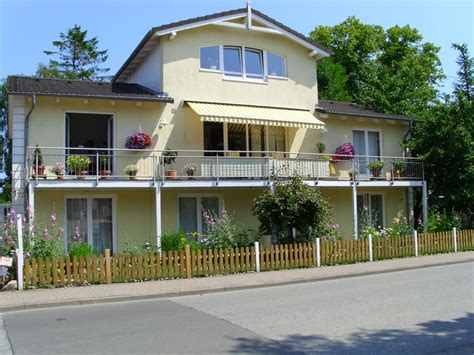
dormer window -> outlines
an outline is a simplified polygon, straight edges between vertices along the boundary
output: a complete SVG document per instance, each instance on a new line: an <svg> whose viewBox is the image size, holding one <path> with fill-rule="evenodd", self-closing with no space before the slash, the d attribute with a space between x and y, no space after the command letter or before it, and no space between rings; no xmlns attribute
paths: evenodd
<svg viewBox="0 0 474 355"><path fill-rule="evenodd" d="M221 46L202 47L200 50L200 70L220 72L224 74L224 78L263 82L269 77L274 78L287 78L286 67L286 62L284 57L267 51L243 46Z"/></svg>

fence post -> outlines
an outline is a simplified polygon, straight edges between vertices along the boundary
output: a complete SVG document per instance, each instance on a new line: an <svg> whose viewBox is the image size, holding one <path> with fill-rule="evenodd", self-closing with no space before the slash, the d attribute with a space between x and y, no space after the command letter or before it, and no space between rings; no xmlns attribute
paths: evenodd
<svg viewBox="0 0 474 355"><path fill-rule="evenodd" d="M260 272L260 255L259 246L259 242L254 242L255 258L256 268L256 272Z"/></svg>
<svg viewBox="0 0 474 355"><path fill-rule="evenodd" d="M414 230L414 245L415 253L415 257L418 257L418 234L417 230Z"/></svg>
<svg viewBox="0 0 474 355"><path fill-rule="evenodd" d="M22 220L22 216L21 214L17 214L17 237L18 243L16 251L17 263L17 282L18 290L23 290L23 281L24 283L23 276L24 257L23 248L23 237Z"/></svg>
<svg viewBox="0 0 474 355"><path fill-rule="evenodd" d="M111 278L111 274L110 255L110 249L105 249L105 262L106 280L107 284L111 284L112 282Z"/></svg>
<svg viewBox="0 0 474 355"><path fill-rule="evenodd" d="M188 243L185 247L186 266L186 267L187 278L192 278L191 261L191 253L190 246Z"/></svg>
<svg viewBox="0 0 474 355"><path fill-rule="evenodd" d="M453 227L453 236L454 248L454 252L457 253L458 246L457 245L457 228L455 227Z"/></svg>
<svg viewBox="0 0 474 355"><path fill-rule="evenodd" d="M321 266L321 256L320 243L320 239L318 236L316 239L316 266L319 267Z"/></svg>
<svg viewBox="0 0 474 355"><path fill-rule="evenodd" d="M373 260L373 253L372 240L372 236L370 233L368 236L369 252L369 261L372 262Z"/></svg>

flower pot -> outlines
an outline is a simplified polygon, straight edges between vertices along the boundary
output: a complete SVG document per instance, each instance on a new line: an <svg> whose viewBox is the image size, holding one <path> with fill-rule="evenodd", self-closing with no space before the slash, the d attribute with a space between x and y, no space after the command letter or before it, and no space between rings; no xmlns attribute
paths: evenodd
<svg viewBox="0 0 474 355"><path fill-rule="evenodd" d="M64 174L58 174L57 177L58 180L63 180L64 178Z"/></svg>
<svg viewBox="0 0 474 355"><path fill-rule="evenodd" d="M165 172L165 176L169 179L173 179L173 180L177 179L177 170L166 170Z"/></svg>
<svg viewBox="0 0 474 355"><path fill-rule="evenodd" d="M399 179L401 176L401 172L399 171L394 171L393 175L394 173L394 178L395 178Z"/></svg>
<svg viewBox="0 0 474 355"><path fill-rule="evenodd" d="M107 177L111 175L111 171L109 170L101 170L100 173L100 179L103 180L107 179Z"/></svg>
<svg viewBox="0 0 474 355"><path fill-rule="evenodd" d="M372 173L372 177L375 178L379 178L380 176L381 171L379 170L372 170L371 173Z"/></svg>
<svg viewBox="0 0 474 355"><path fill-rule="evenodd" d="M188 177L188 179L194 179L195 173L195 171L194 170L190 170L186 172Z"/></svg>
<svg viewBox="0 0 474 355"><path fill-rule="evenodd" d="M128 176L129 176L129 180L137 180L137 172L133 172L135 173L129 173Z"/></svg>
<svg viewBox="0 0 474 355"><path fill-rule="evenodd" d="M41 165L39 166L33 166L33 176L34 178L37 172L38 176L43 176L44 174L45 166Z"/></svg>
<svg viewBox="0 0 474 355"><path fill-rule="evenodd" d="M76 178L80 180L84 180L86 176L88 173L88 171L86 170L84 171L78 171L76 175Z"/></svg>

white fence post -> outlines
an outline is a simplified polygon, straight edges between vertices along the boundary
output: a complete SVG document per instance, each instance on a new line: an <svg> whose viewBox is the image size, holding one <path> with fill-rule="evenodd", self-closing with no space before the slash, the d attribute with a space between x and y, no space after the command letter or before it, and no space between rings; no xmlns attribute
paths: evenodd
<svg viewBox="0 0 474 355"><path fill-rule="evenodd" d="M415 253L415 257L418 257L418 235L417 230L414 230L414 245Z"/></svg>
<svg viewBox="0 0 474 355"><path fill-rule="evenodd" d="M24 258L23 247L23 235L22 220L22 216L21 214L17 214L17 246L16 250L17 264L17 280L18 290L23 290L23 269L24 261L23 256Z"/></svg>
<svg viewBox="0 0 474 355"><path fill-rule="evenodd" d="M453 236L454 248L454 252L457 253L458 246L457 245L457 228L455 227L453 227Z"/></svg>
<svg viewBox="0 0 474 355"><path fill-rule="evenodd" d="M368 235L369 251L369 261L372 262L373 260L373 254L372 239L372 235L370 234Z"/></svg>
<svg viewBox="0 0 474 355"><path fill-rule="evenodd" d="M260 272L260 257L259 246L259 242L254 242L255 255L256 271L256 272Z"/></svg>
<svg viewBox="0 0 474 355"><path fill-rule="evenodd" d="M321 266L321 252L320 243L320 239L318 236L316 239L316 266L319 267Z"/></svg>

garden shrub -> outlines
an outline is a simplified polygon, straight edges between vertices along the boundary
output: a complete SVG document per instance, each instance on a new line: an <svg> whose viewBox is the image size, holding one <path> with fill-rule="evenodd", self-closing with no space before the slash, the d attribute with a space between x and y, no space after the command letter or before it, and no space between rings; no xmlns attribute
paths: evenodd
<svg viewBox="0 0 474 355"><path fill-rule="evenodd" d="M211 211L204 211L203 214L204 220L208 230L202 236L201 244L206 248L229 248L249 246L251 242L247 232L243 226L234 222L232 216L227 212L225 208L222 207L221 216Z"/></svg>
<svg viewBox="0 0 474 355"><path fill-rule="evenodd" d="M79 243L81 244L74 245L69 248L69 255L72 257L76 256L77 257L83 256L84 257L97 255L101 255L100 254L97 249L91 246L86 243Z"/></svg>
<svg viewBox="0 0 474 355"><path fill-rule="evenodd" d="M304 183L301 178L297 176L293 176L288 180L276 180L274 191L266 191L262 194L254 199L252 209L260 223L259 232L262 235L273 235L278 243L308 242L318 236L323 236L330 221L330 209L329 204L321 195L319 189L310 186ZM297 230L296 238L293 238L292 228Z"/></svg>
<svg viewBox="0 0 474 355"><path fill-rule="evenodd" d="M176 250L181 251L185 250L185 245L190 245L191 250L201 249L201 246L197 240L197 233L191 233L187 235L183 230L179 230L177 231L172 231L163 233L161 237L161 247L162 251L172 251Z"/></svg>
<svg viewBox="0 0 474 355"><path fill-rule="evenodd" d="M434 232L451 231L454 227L461 228L461 219L459 215L455 212L449 213L444 210L440 211L436 208L431 210L428 216L428 232Z"/></svg>

